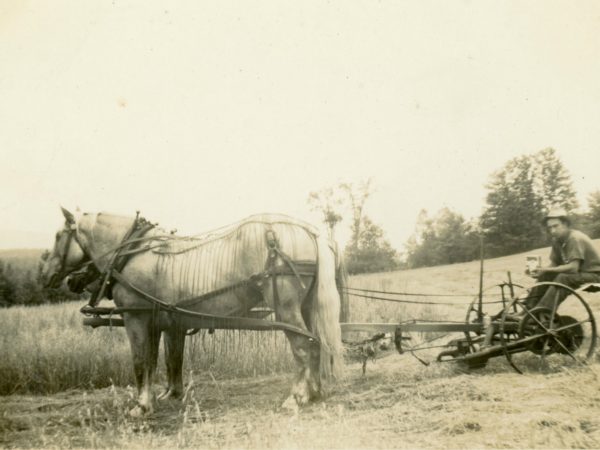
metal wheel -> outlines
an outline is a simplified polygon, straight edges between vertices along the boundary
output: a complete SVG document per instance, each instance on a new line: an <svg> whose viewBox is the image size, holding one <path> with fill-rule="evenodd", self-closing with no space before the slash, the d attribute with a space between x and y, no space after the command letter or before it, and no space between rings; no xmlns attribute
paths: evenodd
<svg viewBox="0 0 600 450"><path fill-rule="evenodd" d="M499 335L504 354L511 365L517 372L523 373L519 365L525 365L533 369L545 367L555 364L563 366L572 363L580 365L585 363L592 355L596 346L597 332L596 323L592 311L587 303L577 291L563 284L552 282L542 282L536 284L527 291L527 295L515 299L507 305L502 315ZM566 290L568 294L564 301L550 308L540 307L528 307L525 301L531 294L532 290L538 287L552 287L558 290ZM505 330L514 329L516 324L518 331L518 340L512 340L505 338ZM524 352L529 353L521 358L513 355ZM537 356L537 363L531 357L532 353Z"/></svg>
<svg viewBox="0 0 600 450"><path fill-rule="evenodd" d="M483 314L489 316L492 321L499 321L502 315L508 306L526 290L523 286L513 283L501 283L489 287L482 292L485 296L493 298L492 302L486 302L485 297L483 304ZM482 324L481 331L465 331L464 333L471 353L479 350L484 339L484 333L482 320L479 310L479 299L476 295L468 308L465 320L466 324ZM513 332L505 336L508 341L517 337ZM498 335L492 338L497 341ZM491 296L495 293L499 294Z"/></svg>

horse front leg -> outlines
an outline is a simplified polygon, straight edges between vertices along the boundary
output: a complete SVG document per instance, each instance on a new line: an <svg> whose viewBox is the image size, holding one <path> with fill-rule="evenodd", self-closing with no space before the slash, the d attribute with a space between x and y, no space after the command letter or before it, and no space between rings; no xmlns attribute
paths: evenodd
<svg viewBox="0 0 600 450"><path fill-rule="evenodd" d="M158 396L158 400L165 400L173 398L178 399L183 395L183 382L182 371L186 332L187 331L179 326L175 325L164 331L165 360L167 370L168 384L166 390Z"/></svg>
<svg viewBox="0 0 600 450"><path fill-rule="evenodd" d="M154 397L152 391L152 385L157 363L159 343L160 341L160 331L152 314L139 314L124 313L125 328L129 339L133 358L133 365L136 383L138 391L138 405L130 411L130 415L134 417L139 417L153 412Z"/></svg>

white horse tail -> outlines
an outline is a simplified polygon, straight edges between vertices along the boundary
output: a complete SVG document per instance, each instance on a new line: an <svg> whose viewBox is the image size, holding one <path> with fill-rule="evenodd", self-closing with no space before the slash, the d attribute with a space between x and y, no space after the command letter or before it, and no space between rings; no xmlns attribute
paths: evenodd
<svg viewBox="0 0 600 450"><path fill-rule="evenodd" d="M340 318L340 322L350 322L350 313L349 296L346 289L348 285L348 274L343 257L338 249L336 252L336 285L341 299Z"/></svg>
<svg viewBox="0 0 600 450"><path fill-rule="evenodd" d="M327 379L340 377L343 369L343 349L341 337L341 329L339 321L340 315L340 296L336 283L336 264L334 252L330 247L327 238L321 236L317 238L318 258L318 272L317 277L318 285L317 294L314 298L312 317L312 330L320 340L320 377Z"/></svg>

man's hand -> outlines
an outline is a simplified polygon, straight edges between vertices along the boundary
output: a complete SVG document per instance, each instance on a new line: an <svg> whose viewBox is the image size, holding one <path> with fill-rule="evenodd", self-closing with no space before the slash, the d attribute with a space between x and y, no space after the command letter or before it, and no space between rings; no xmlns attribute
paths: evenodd
<svg viewBox="0 0 600 450"><path fill-rule="evenodd" d="M566 264L558 266L551 266L541 267L530 271L529 275L533 278L539 278L542 274L547 273L553 273L557 274L564 273L578 273L581 261L579 260L573 260Z"/></svg>
<svg viewBox="0 0 600 450"><path fill-rule="evenodd" d="M546 270L544 270L546 269L541 267L530 271L528 275L535 279L539 278Z"/></svg>

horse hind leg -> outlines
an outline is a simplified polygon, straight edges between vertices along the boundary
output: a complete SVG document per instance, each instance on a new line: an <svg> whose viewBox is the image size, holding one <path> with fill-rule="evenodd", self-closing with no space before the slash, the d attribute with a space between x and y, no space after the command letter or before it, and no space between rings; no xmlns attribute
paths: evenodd
<svg viewBox="0 0 600 450"><path fill-rule="evenodd" d="M320 397L321 389L318 373L320 356L318 343L307 337L293 332L284 331L289 341L294 358L300 368L294 382L289 396L284 403L282 407L294 409ZM302 290L296 278L288 276L277 276L277 292L275 296L270 282L264 294L273 299L278 320L308 331L301 309L301 294Z"/></svg>
<svg viewBox="0 0 600 450"><path fill-rule="evenodd" d="M319 399L321 395L321 385L318 377L315 377L315 370L318 375L318 366L320 358L318 351L315 351L316 343L304 336L291 332L285 332L288 339L296 362L300 368L296 376L289 395L282 406L293 410L297 406L302 406L311 401Z"/></svg>
<svg viewBox="0 0 600 450"><path fill-rule="evenodd" d="M135 378L138 391L138 405L130 411L130 416L137 417L152 413L153 409L154 397L152 393L152 384L157 363L160 333L152 314L139 314L125 313L124 318L125 326L132 352Z"/></svg>
<svg viewBox="0 0 600 450"><path fill-rule="evenodd" d="M183 394L183 382L182 371L185 342L186 330L176 324L163 332L164 334L165 359L167 371L168 383L166 390L158 396L158 400L179 399Z"/></svg>

